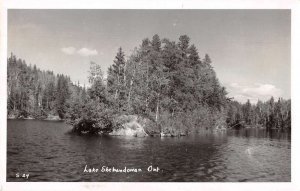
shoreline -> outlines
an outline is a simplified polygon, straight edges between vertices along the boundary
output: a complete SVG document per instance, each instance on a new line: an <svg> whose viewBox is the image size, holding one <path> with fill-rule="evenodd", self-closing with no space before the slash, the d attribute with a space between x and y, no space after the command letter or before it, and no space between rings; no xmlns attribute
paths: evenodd
<svg viewBox="0 0 300 191"><path fill-rule="evenodd" d="M200 133L198 132L193 132L185 133L187 134L176 132L178 133L167 131L165 131L157 132L153 134L149 133L149 132L144 130L150 127L145 127L146 124L139 124L137 118L136 118L134 122L135 123L131 123L134 121L128 122L129 121L125 122L123 120L122 128L119 128L119 129L107 134L107 135L112 136L123 136L144 137L182 137L191 135L196 134ZM224 133L228 131L243 130L252 129L263 130L267 130L267 128L260 125L256 125L258 126L247 126L243 128L238 129L232 128L221 128L203 129L199 130L201 132L206 131L204 132L220 133ZM7 116L7 120L36 120L54 122L64 122L65 120L59 118L59 116L53 116L42 119L43 118L36 118L30 117L24 118L22 117L18 118L10 116ZM269 129L272 130L280 130L278 129ZM81 135L85 135L83 132Z"/></svg>
<svg viewBox="0 0 300 191"><path fill-rule="evenodd" d="M50 121L62 121L62 122L65 120L58 118L60 117L56 118L44 118L46 119L39 118L35 118L31 117L23 118L9 117L7 117L7 120L35 120Z"/></svg>

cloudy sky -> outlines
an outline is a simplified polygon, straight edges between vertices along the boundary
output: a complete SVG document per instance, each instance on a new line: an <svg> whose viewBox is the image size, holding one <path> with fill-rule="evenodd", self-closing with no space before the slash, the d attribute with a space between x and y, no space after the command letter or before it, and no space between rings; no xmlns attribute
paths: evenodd
<svg viewBox="0 0 300 191"><path fill-rule="evenodd" d="M290 59L291 23L289 10L8 10L8 54L12 52L29 63L36 64L39 68L69 75L73 81L78 81L82 84L88 84L87 75L90 61L94 61L102 66L103 72L107 71L108 66L112 64L117 50L120 45L124 50L126 55L130 54L134 47L139 46L143 38L147 37L151 38L155 34L174 40L178 39L180 35L187 34L191 39L191 43L195 44L202 58L206 52L211 56L215 70L220 81L226 88L230 96L241 102L250 99L253 103L259 99L264 101L272 96L276 97L290 98Z"/></svg>

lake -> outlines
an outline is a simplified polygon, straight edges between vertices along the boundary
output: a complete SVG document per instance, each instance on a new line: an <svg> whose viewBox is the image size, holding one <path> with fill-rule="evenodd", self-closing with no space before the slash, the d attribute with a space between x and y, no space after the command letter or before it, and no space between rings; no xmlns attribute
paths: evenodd
<svg viewBox="0 0 300 191"><path fill-rule="evenodd" d="M271 132L255 129L248 129L214 133L204 132L197 135L176 138L166 137L148 137L144 138L128 137L94 136L78 136L67 133L71 127L62 122L31 120L8 120L7 135L7 181L69 181L114 182L118 181L141 182L167 182L171 181L184 182L229 182L248 181L252 182L263 181L271 181L280 182L291 181L291 144L290 135L286 133ZM28 178L22 178L23 174L29 175ZM94 172L83 172L89 169ZM18 179L15 174L21 175Z"/></svg>

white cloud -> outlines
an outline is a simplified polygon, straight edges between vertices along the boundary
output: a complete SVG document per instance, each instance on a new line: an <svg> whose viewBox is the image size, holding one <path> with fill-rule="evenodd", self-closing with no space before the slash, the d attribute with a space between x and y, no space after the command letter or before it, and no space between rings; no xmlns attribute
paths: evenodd
<svg viewBox="0 0 300 191"><path fill-rule="evenodd" d="M177 19L175 20L174 21L172 24L173 27L176 27L178 24L178 20Z"/></svg>
<svg viewBox="0 0 300 191"><path fill-rule="evenodd" d="M265 84L257 83L249 85L241 85L237 83L231 83L228 88L230 93L229 92L229 96L234 97L234 99L238 101L243 103L247 101L249 98L250 102L255 103L259 100L263 101L267 101L272 96L276 99L282 96L282 90L271 84Z"/></svg>
<svg viewBox="0 0 300 191"><path fill-rule="evenodd" d="M92 50L87 48L82 48L76 52L78 53L78 54L82 56L93 56L98 54L98 53L96 49Z"/></svg>
<svg viewBox="0 0 300 191"><path fill-rule="evenodd" d="M61 51L66 54L68 55L72 55L77 54L81 56L93 56L98 54L97 50L95 49L92 50L84 47L80 49L77 49L71 46L72 47L67 47L61 48ZM100 52L102 56L102 54L104 53Z"/></svg>
<svg viewBox="0 0 300 191"><path fill-rule="evenodd" d="M75 53L76 49L73 47L63 47L65 48L61 48L61 51L66 54L69 55L73 55Z"/></svg>

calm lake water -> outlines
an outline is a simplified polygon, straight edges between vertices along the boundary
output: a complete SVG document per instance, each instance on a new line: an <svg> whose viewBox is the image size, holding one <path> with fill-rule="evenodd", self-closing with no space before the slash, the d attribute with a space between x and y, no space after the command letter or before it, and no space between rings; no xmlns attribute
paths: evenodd
<svg viewBox="0 0 300 191"><path fill-rule="evenodd" d="M235 131L229 131L225 133L203 133L193 136L175 138L145 137L147 138L121 137L79 136L68 134L70 127L61 122L56 122L32 120L8 120L7 139L7 181L91 181L95 182L116 181L131 181L135 182L144 181L177 181L181 182L186 181L208 182L215 181L221 182L252 181L274 181L279 182L291 180L291 143L289 134L271 132L267 133L262 130L251 129ZM123 168L142 170L138 172L100 172L103 166L122 170ZM89 168L100 169L94 173L84 173L85 165ZM23 174L29 174L29 178L16 178L16 173ZM149 166L153 167L151 173L147 170ZM158 167L158 172L152 171Z"/></svg>

